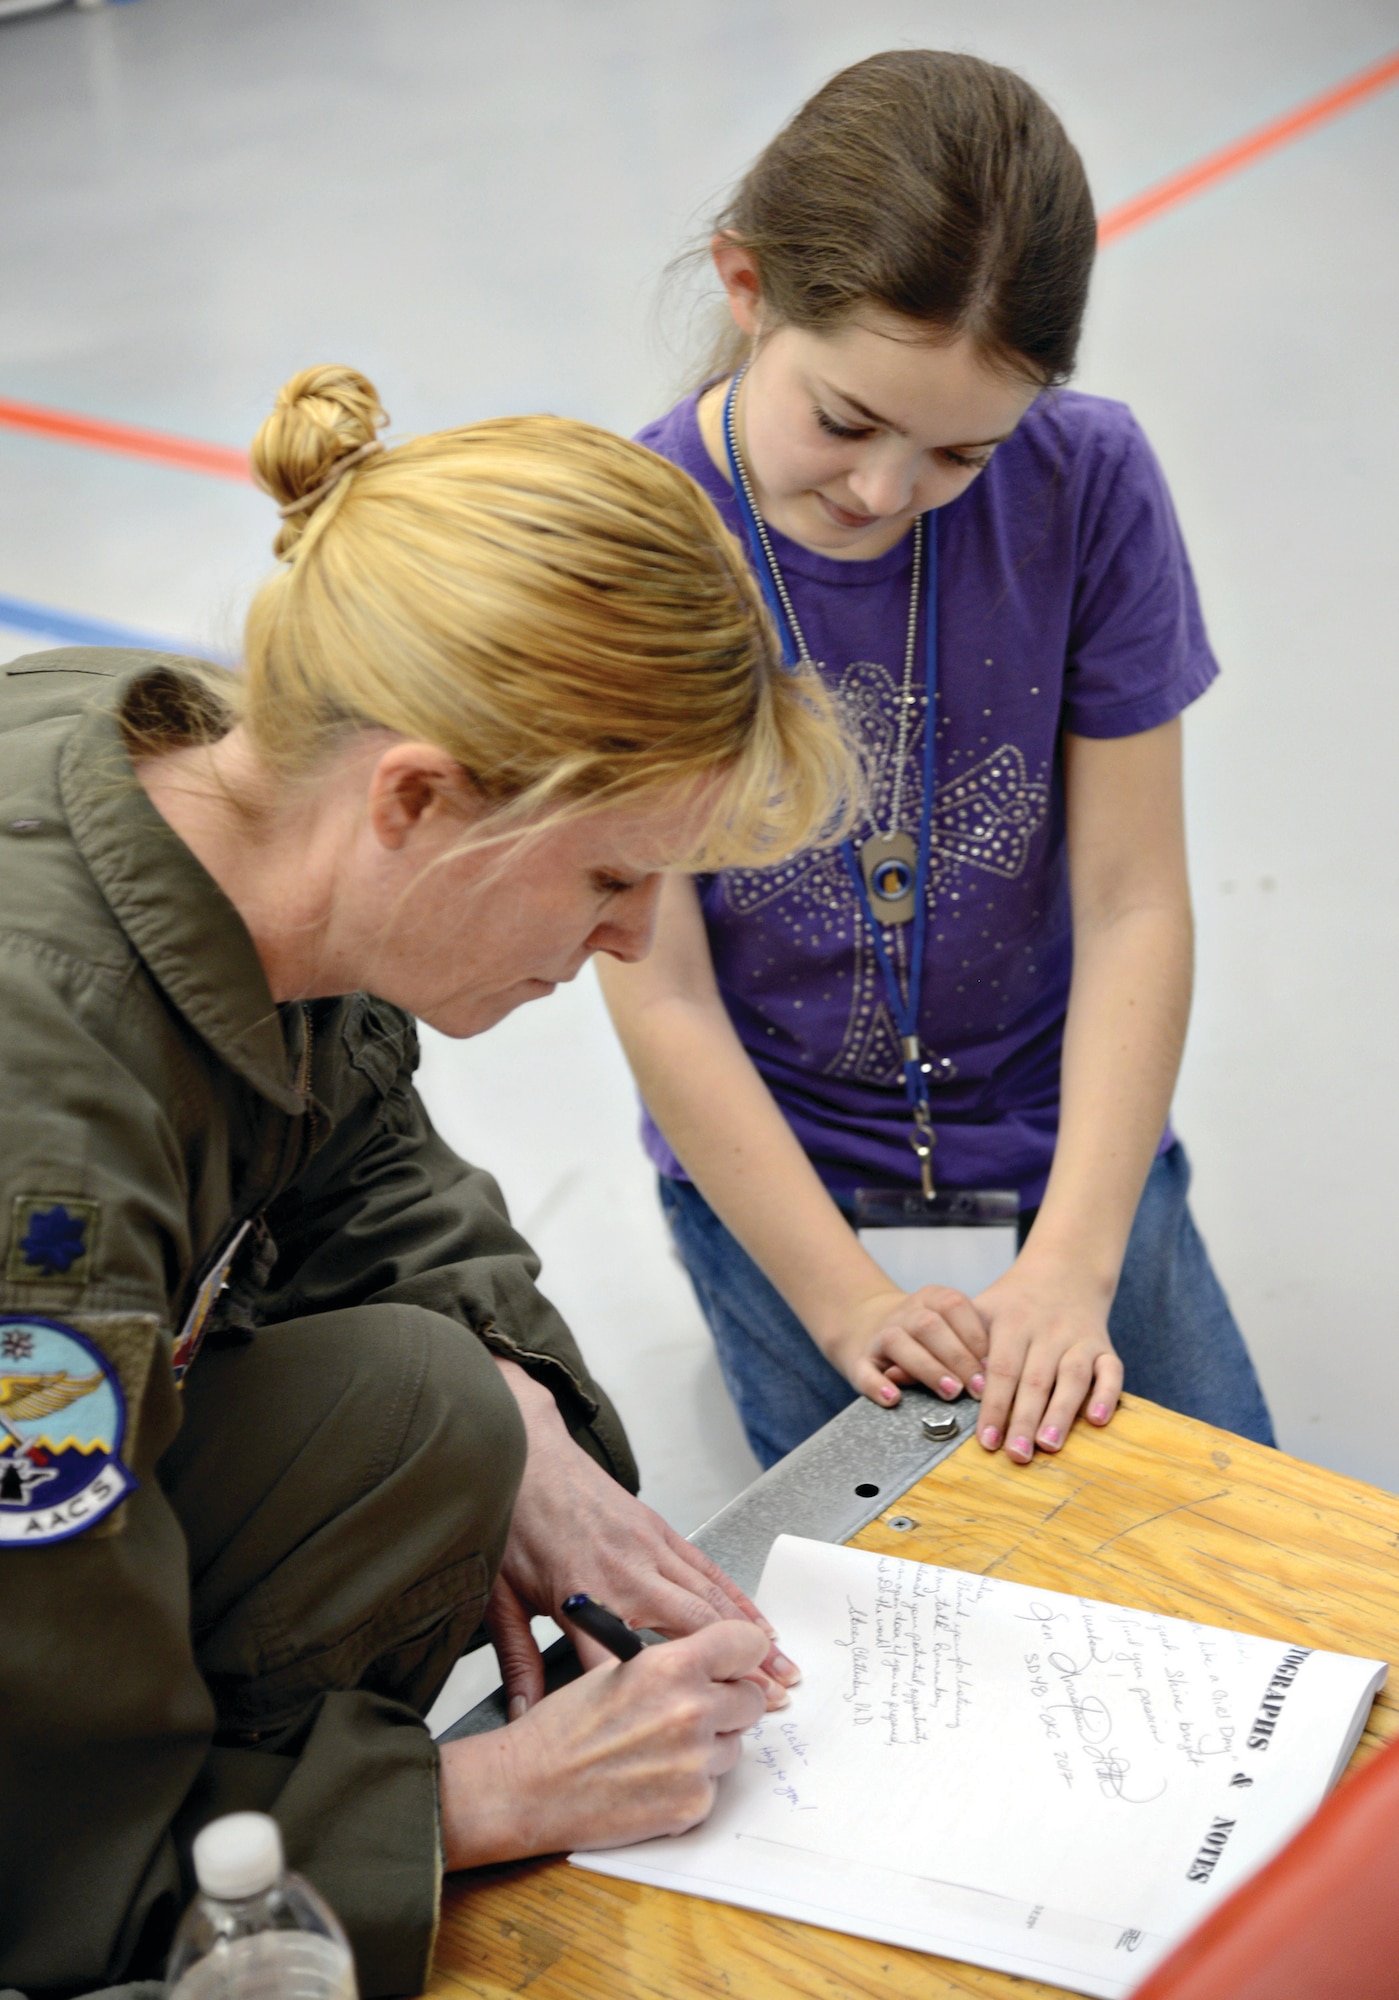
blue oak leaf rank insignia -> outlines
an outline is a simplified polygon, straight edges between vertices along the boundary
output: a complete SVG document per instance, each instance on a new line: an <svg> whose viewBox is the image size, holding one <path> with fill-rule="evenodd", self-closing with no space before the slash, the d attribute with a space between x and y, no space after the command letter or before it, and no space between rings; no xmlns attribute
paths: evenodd
<svg viewBox="0 0 1399 2000"><path fill-rule="evenodd" d="M84 1255L87 1223L84 1217L72 1215L65 1206L59 1204L50 1209L32 1214L27 1232L20 1242L25 1261L35 1266L46 1276L67 1273L75 1262Z"/></svg>
<svg viewBox="0 0 1399 2000"><path fill-rule="evenodd" d="M32 1285L50 1282L72 1285L85 1285L92 1274L93 1255L100 1205L93 1200L57 1195L22 1195L14 1197L9 1253L4 1274L9 1281Z"/></svg>

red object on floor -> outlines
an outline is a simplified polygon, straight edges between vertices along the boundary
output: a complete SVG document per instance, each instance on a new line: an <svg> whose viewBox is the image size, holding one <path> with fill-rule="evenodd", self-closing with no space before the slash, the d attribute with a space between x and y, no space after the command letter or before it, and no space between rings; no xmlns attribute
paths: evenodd
<svg viewBox="0 0 1399 2000"><path fill-rule="evenodd" d="M1137 1990L1132 2000L1392 2000L1399 1991L1399 1743L1394 1743L1331 1797L1286 1848L1206 1919Z"/></svg>

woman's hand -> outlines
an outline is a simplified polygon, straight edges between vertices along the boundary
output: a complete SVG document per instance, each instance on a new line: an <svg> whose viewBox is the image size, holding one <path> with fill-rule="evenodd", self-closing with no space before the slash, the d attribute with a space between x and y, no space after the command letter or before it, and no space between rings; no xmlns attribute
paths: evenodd
<svg viewBox="0 0 1399 2000"><path fill-rule="evenodd" d="M450 1870L582 1847L603 1847L684 1831L706 1818L714 1802L717 1780L739 1760L742 1737L762 1716L765 1696L756 1682L768 1642L756 1624L729 1618L670 1645L652 1646L624 1665L610 1660L548 1697L502 1730L444 1745L441 1751L441 1818L445 1866Z"/></svg>
<svg viewBox="0 0 1399 2000"><path fill-rule="evenodd" d="M988 1328L976 1304L953 1288L930 1285L908 1294L892 1289L872 1296L847 1315L837 1334L820 1342L829 1359L864 1396L890 1407L900 1400L899 1385L917 1381L950 1401L967 1391L980 1396L989 1341Z"/></svg>
<svg viewBox="0 0 1399 2000"><path fill-rule="evenodd" d="M606 1662L612 1655L559 1615L567 1595L583 1590L606 1604L628 1623L676 1639L722 1620L744 1619L760 1630L765 1642L754 1663L769 1707L786 1705L786 1688L800 1679L799 1671L773 1644L776 1635L756 1606L714 1563L607 1475L570 1437L551 1394L514 1363L496 1360L520 1408L528 1437L528 1454L501 1570L485 1621L500 1659L512 1721L544 1695L543 1663L528 1626L530 1615L548 1614L566 1627L585 1666Z"/></svg>
<svg viewBox="0 0 1399 2000"><path fill-rule="evenodd" d="M1067 1271L1027 1263L1024 1253L1010 1271L977 1297L976 1304L991 1333L977 1437L988 1451L1004 1445L1009 1457L1024 1464L1036 1450L1057 1451L1085 1403L1089 1421L1100 1426L1109 1422L1119 1402L1124 1368L1113 1347L1107 1325L1108 1300Z"/></svg>

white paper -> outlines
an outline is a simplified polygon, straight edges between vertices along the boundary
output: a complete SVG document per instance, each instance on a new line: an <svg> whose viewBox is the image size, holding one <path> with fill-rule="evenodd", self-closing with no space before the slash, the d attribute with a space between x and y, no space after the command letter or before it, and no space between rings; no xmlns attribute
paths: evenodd
<svg viewBox="0 0 1399 2000"><path fill-rule="evenodd" d="M805 1675L788 1708L765 1718L751 1734L707 1824L686 1835L573 1858L581 1866L1033 1977L1114 2000L1306 1820L1344 1767L1387 1670L1384 1665L844 1547L781 1537L771 1552L757 1596Z"/></svg>
<svg viewBox="0 0 1399 2000"><path fill-rule="evenodd" d="M1018 1238L1015 1223L1001 1225L896 1226L860 1229L858 1240L893 1283L908 1292L930 1284L950 1286L974 1298L1008 1270L1017 1256Z"/></svg>

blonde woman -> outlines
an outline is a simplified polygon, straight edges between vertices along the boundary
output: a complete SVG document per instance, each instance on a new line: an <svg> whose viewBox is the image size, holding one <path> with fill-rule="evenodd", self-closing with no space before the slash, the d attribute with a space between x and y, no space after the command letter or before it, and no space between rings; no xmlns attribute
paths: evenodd
<svg viewBox="0 0 1399 2000"><path fill-rule="evenodd" d="M352 371L320 367L289 382L253 447L256 474L281 507L280 567L252 604L241 676L155 655L61 652L17 661L0 682L0 1021L7 1242L0 1310L0 1878L0 1987L80 1989L159 1975L198 1826L230 1807L275 1812L292 1862L325 1891L352 1933L364 1995L419 1991L426 1981L441 1869L676 1830L703 1818L743 1731L795 1676L752 1603L636 1499L632 1455L489 1180L439 1141L412 1089L415 1014L451 1035L473 1035L606 952L631 960L647 950L662 869L779 855L818 831L846 769L819 693L785 673L743 559L691 481L641 448L558 419L499 421L382 448L376 392ZM527 1620L582 1587L678 1641L619 1667L579 1641L593 1672L547 1699ZM505 1664L512 1726L437 1752L420 1718L483 1620Z"/></svg>

